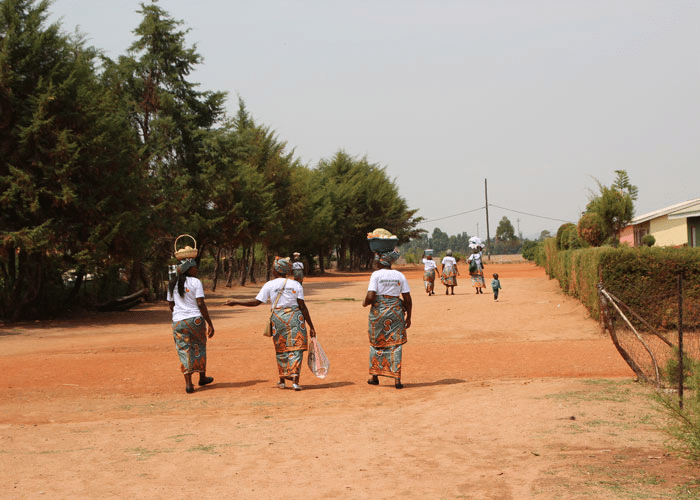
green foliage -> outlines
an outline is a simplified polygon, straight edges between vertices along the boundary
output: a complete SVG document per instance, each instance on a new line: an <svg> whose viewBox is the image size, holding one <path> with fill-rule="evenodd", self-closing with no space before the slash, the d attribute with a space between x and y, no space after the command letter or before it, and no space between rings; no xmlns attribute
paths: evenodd
<svg viewBox="0 0 700 500"><path fill-rule="evenodd" d="M688 396L683 399L683 407L680 406L677 395L657 392L654 397L661 410L668 417L667 424L664 430L672 440L670 444L672 449L684 457L694 461L700 461L700 370L695 362L693 369L693 374L688 379Z"/></svg>
<svg viewBox="0 0 700 500"><path fill-rule="evenodd" d="M577 228L578 236L591 246L600 246L604 241L606 234L605 224L599 214L590 212L584 214L579 220Z"/></svg>
<svg viewBox="0 0 700 500"><path fill-rule="evenodd" d="M638 191L636 186L632 186L625 170L616 170L617 177L609 188L596 179L600 193L596 195L592 195L586 208L587 212L597 214L602 222L604 233L602 240L616 244L619 232L634 218L634 202L637 198Z"/></svg>
<svg viewBox="0 0 700 500"><path fill-rule="evenodd" d="M647 234L643 236L641 241L643 245L650 247L654 246L656 240L654 236L650 234Z"/></svg>
<svg viewBox="0 0 700 500"><path fill-rule="evenodd" d="M542 243L529 240L527 240L523 243L522 250L522 256L526 259L530 261L534 261L538 250Z"/></svg>
<svg viewBox="0 0 700 500"><path fill-rule="evenodd" d="M576 230L576 225L572 223L565 223L559 227L556 235L557 249L564 250L568 249L571 238L572 240L572 235Z"/></svg>
<svg viewBox="0 0 700 500"><path fill-rule="evenodd" d="M517 239L514 228L512 224L508 218L504 216L500 221L498 226L496 230L496 234L495 236L497 240L501 240L509 242Z"/></svg>
<svg viewBox="0 0 700 500"><path fill-rule="evenodd" d="M263 275L273 256L301 252L310 270L337 257L341 268L356 269L370 265L372 256L367 247L366 232L382 226L406 242L425 233L415 227L421 220L399 194L397 183L386 175L386 169L340 151L314 168L304 165L270 127L255 122L239 98L239 111L231 120L223 121L225 92L201 92L188 78L203 60L194 47L186 46L187 30L154 3L141 4L142 20L134 31L136 38L126 54L113 61L79 39L63 34L59 24L46 25L49 1L2 0L0 14L0 227L0 317L11 319L44 317L65 309L74 298L82 304L101 302L144 286L156 292L172 257L172 244L178 233L196 236L203 271L217 269L220 257L225 256L230 280L235 271L242 278ZM71 268L95 275L88 296L79 288L67 290L58 277ZM124 269L116 278L112 269Z"/></svg>

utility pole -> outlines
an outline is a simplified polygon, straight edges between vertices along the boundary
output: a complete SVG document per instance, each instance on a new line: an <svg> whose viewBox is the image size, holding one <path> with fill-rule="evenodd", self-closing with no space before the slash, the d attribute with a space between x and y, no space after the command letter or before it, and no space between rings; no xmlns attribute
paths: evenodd
<svg viewBox="0 0 700 500"><path fill-rule="evenodd" d="M487 179L485 179L485 200L486 218L486 222L487 244L487 253L490 262L491 253L490 240L489 224L488 205L488 196L487 183Z"/></svg>

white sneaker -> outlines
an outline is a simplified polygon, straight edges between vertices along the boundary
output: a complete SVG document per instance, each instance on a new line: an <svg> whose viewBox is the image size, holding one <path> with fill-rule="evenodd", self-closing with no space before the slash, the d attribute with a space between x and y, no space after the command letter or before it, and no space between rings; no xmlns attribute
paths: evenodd
<svg viewBox="0 0 700 500"><path fill-rule="evenodd" d="M279 389L285 389L286 387L286 386L285 382L279 382L276 384Z"/></svg>
<svg viewBox="0 0 700 500"><path fill-rule="evenodd" d="M296 391L301 391L303 388L299 385L295 383L293 383L293 389Z"/></svg>

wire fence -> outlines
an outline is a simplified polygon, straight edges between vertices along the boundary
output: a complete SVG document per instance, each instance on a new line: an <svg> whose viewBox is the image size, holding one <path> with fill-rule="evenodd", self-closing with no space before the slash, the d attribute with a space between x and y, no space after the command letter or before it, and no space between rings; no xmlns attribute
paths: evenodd
<svg viewBox="0 0 700 500"><path fill-rule="evenodd" d="M684 277L680 275L674 287L658 287L659 293L644 293L641 297L637 294L633 299L623 300L601 285L598 287L601 311L601 319L619 353L641 381L678 392L680 405L683 405L684 390L687 386L688 378L700 369L700 299L693 289L690 294L684 290Z"/></svg>

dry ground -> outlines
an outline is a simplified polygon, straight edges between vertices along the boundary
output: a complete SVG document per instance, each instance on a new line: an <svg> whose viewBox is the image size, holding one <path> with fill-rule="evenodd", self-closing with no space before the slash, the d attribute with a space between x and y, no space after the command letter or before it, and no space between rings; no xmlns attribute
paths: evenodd
<svg viewBox="0 0 700 500"><path fill-rule="evenodd" d="M668 453L647 389L638 385L610 341L578 302L565 296L533 263L487 263L487 275L498 271L504 288L498 303L490 293L476 296L463 272L455 296L446 296L438 283L436 296L425 295L419 267L403 267L413 290L414 316L404 354L404 390L396 390L386 378L379 387L367 385L367 309L361 307L369 274L310 277L304 282L307 304L332 367L328 379L317 379L304 367L301 392L277 389L273 346L261 334L267 313L265 308L231 308L221 305L228 297L254 297L260 285L206 291L217 334L209 343L209 372L215 383L186 395L171 334L167 304L143 304L127 312L91 315L75 320L0 326L0 359L6 376L0 387L0 498L5 499L279 499L576 499L693 498L687 487L700 477L694 466Z"/></svg>

